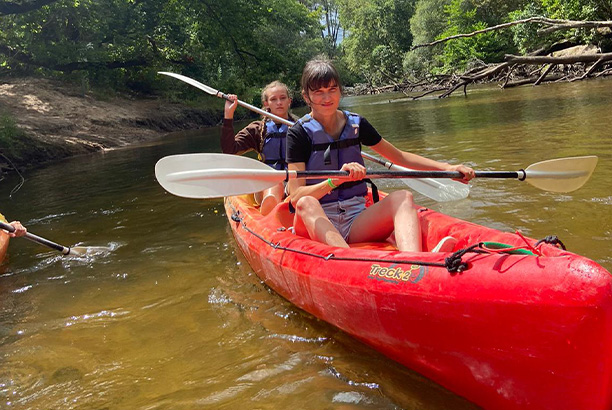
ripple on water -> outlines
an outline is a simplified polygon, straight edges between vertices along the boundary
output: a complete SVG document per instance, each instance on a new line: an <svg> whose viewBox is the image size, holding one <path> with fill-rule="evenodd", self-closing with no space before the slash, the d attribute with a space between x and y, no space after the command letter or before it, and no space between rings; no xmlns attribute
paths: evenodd
<svg viewBox="0 0 612 410"><path fill-rule="evenodd" d="M596 197L589 199L583 199L583 202L593 203L597 203L605 205L612 205L612 196L607 196L609 197L599 197L601 198Z"/></svg>
<svg viewBox="0 0 612 410"><path fill-rule="evenodd" d="M278 339L285 340L289 341L293 343L315 343L319 344L327 342L330 339L326 337L308 338L295 335L279 334L272 334L266 337L272 339Z"/></svg>
<svg viewBox="0 0 612 410"><path fill-rule="evenodd" d="M272 365L269 365L264 368L254 370L247 373L241 376L236 379L238 381L260 381L280 374L292 370L302 362L302 357L298 354L293 354L284 362Z"/></svg>
<svg viewBox="0 0 612 410"><path fill-rule="evenodd" d="M18 329L14 331L20 335L33 335L39 332L47 332L55 330L61 330L69 327L88 328L104 327L113 322L119 319L130 315L130 311L119 308L112 310L104 310L97 312L84 314L44 321L26 323L18 325Z"/></svg>
<svg viewBox="0 0 612 410"><path fill-rule="evenodd" d="M70 268L81 266L87 266L91 267L99 263L108 263L108 260L105 261L112 253L124 245L124 243L118 242L110 242L104 246L96 246L88 247L80 243L74 246L86 247L89 249L83 254L75 255L64 255L56 251L50 251L38 254L37 257L41 259L36 263L26 268L18 269L5 273L4 276L21 275L25 275L43 271L58 264L61 265L63 269L70 270ZM50 278L57 278L57 275Z"/></svg>
<svg viewBox="0 0 612 410"><path fill-rule="evenodd" d="M75 211L69 211L67 212L47 215L43 217L31 219L26 222L26 226L30 226L40 224L47 224L55 220L57 220L63 218L63 217L77 214L77 212Z"/></svg>
<svg viewBox="0 0 612 410"><path fill-rule="evenodd" d="M231 303L232 303L232 299L222 290L214 287L213 288L212 287L208 296L208 303L215 305L225 305Z"/></svg>
<svg viewBox="0 0 612 410"><path fill-rule="evenodd" d="M369 404L372 402L366 396L358 392L341 392L336 394L335 394L332 400L333 402L337 403L360 404L365 403Z"/></svg>

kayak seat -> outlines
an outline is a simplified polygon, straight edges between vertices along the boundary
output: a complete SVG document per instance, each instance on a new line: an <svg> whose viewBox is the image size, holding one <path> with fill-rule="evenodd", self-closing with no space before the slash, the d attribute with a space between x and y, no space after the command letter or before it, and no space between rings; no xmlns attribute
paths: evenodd
<svg viewBox="0 0 612 410"><path fill-rule="evenodd" d="M289 209L289 201L285 200L277 205L276 208L267 216L271 216L277 220L275 221L283 227L288 229L293 226L294 214L291 213Z"/></svg>

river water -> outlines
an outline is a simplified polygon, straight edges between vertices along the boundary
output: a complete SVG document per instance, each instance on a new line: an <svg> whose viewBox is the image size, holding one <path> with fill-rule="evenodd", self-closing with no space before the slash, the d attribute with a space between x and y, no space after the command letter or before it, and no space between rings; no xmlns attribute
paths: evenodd
<svg viewBox="0 0 612 410"><path fill-rule="evenodd" d="M75 158L27 173L24 187L8 198L19 178L11 176L0 183L0 211L10 219L21 219L33 233L66 245L105 246L108 250L83 258L64 257L21 238L11 241L10 258L0 274L0 408L15 409L407 409L472 409L476 406L391 361L343 333L296 308L261 284L234 246L221 200L188 200L169 195L154 181L154 163L165 155L194 152L219 152L217 128L170 136L149 145ZM585 255L612 271L612 152L610 118L612 110L612 81L590 81L504 90L470 89L467 99L458 93L450 98L413 101L394 95L344 98L343 106L367 117L385 137L401 148L438 159L466 163L478 169L517 170L540 160L579 155L599 155L599 165L589 181L582 189L565 195L546 192L514 180L475 180L469 199L441 204L416 194L420 204L480 224L507 231L519 230L534 238L557 234L571 251ZM388 190L399 188L402 182L381 183Z"/></svg>

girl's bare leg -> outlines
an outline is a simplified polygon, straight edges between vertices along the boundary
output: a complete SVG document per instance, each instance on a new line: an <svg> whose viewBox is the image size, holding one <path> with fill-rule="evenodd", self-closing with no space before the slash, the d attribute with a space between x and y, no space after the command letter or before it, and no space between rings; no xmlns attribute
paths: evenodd
<svg viewBox="0 0 612 410"><path fill-rule="evenodd" d="M351 228L349 239L351 243L357 242L384 241L395 229L395 238L399 251L405 251L419 252L422 250L420 228L417 212L414 208L412 194L407 191L395 191L379 202L371 206L357 216Z"/></svg>
<svg viewBox="0 0 612 410"><path fill-rule="evenodd" d="M299 199L295 207L296 211L294 222L294 227L296 234L307 237L331 246L343 247L348 248L349 246L342 236L331 223L325 214L318 200L313 197L306 196Z"/></svg>
<svg viewBox="0 0 612 410"><path fill-rule="evenodd" d="M274 208L277 204L283 200L284 192L284 186L282 183L268 189L263 192L263 198L260 203L260 212L264 215L268 215Z"/></svg>

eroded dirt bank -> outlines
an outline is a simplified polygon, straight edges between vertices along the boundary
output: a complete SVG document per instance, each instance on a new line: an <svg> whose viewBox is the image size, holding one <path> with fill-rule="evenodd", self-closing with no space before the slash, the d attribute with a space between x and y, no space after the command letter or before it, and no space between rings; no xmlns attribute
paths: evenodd
<svg viewBox="0 0 612 410"><path fill-rule="evenodd" d="M115 98L102 100L83 94L79 88L50 80L34 78L0 79L0 115L18 129L19 138L12 142L5 129L4 135L0 134L0 152L6 156L21 170L33 167L70 156L79 155L95 151L120 147L153 139L170 132L193 129L215 125L220 121L222 114L222 104L217 112L201 110L156 99ZM0 156L0 170L10 170L11 166L7 160Z"/></svg>

